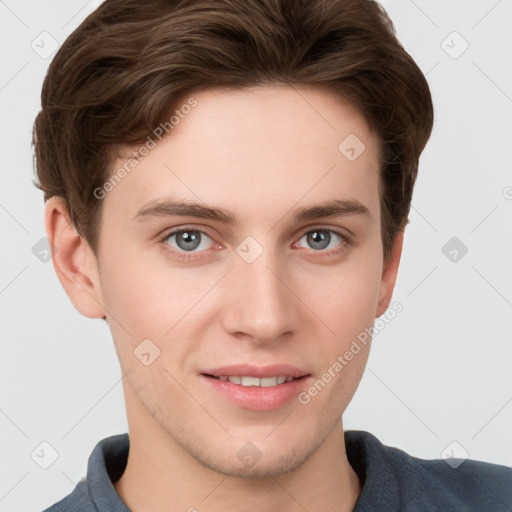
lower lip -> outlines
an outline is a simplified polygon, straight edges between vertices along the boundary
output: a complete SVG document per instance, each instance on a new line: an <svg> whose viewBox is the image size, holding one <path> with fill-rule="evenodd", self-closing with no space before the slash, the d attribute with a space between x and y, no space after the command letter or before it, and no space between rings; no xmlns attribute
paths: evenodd
<svg viewBox="0 0 512 512"><path fill-rule="evenodd" d="M299 379L295 379L289 382L270 387L246 386L235 384L229 381L224 381L201 374L201 378L206 381L216 391L220 393L224 396L232 403L240 408L263 411L276 409L286 404L297 397L300 392L304 389L309 376L305 376Z"/></svg>

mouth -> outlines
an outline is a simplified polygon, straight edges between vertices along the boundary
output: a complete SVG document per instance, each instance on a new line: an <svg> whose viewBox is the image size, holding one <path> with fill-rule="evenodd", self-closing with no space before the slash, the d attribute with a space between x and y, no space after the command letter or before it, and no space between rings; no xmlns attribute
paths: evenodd
<svg viewBox="0 0 512 512"><path fill-rule="evenodd" d="M304 388L311 377L311 374L297 367L288 365L272 365L259 367L248 365L233 365L204 371L198 375L207 383L209 389L214 391L216 397L225 400L239 408L260 411L266 411L279 408L293 401Z"/></svg>

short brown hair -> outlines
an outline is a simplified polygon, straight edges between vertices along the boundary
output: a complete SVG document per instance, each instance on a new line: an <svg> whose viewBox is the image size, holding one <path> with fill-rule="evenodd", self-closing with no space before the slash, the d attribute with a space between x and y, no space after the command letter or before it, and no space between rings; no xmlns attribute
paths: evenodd
<svg viewBox="0 0 512 512"><path fill-rule="evenodd" d="M66 40L51 63L42 88L42 108L34 122L33 141L38 182L33 184L44 192L45 200L55 195L63 197L74 225L97 256L102 201L92 192L108 180L119 149L143 143L155 128L169 119L169 114L187 94L214 89L238 89L274 83L316 85L341 96L356 106L380 140L381 158L380 180L381 228L384 259L389 257L395 234L407 225L419 158L432 130L433 108L429 87L422 72L396 38L394 26L382 7L373 0L180 0L106 0Z"/></svg>

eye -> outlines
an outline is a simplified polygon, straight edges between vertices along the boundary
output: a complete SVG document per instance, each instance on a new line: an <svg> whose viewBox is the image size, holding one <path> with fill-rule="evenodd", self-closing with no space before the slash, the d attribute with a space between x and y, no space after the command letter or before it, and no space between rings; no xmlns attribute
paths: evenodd
<svg viewBox="0 0 512 512"><path fill-rule="evenodd" d="M183 228L182 229L173 231L165 236L162 240L164 242L177 252L200 252L201 250L205 250L211 247L213 241L207 234L200 230Z"/></svg>
<svg viewBox="0 0 512 512"><path fill-rule="evenodd" d="M189 261L196 258L213 257L213 254L208 249L217 249L222 248L212 238L203 231L196 229L183 227L170 232L159 240L164 245L164 249L171 254L171 256ZM350 241L347 237L336 231L326 228L318 228L304 233L298 241L293 244L293 247L303 247L302 242L304 239L312 252L325 257L334 256L342 252L350 245Z"/></svg>
<svg viewBox="0 0 512 512"><path fill-rule="evenodd" d="M315 229L304 234L296 244L296 245L300 245L300 241L304 239L311 249L317 251L329 252L323 250L328 249L333 249L343 247L348 243L347 238L339 233L330 229Z"/></svg>

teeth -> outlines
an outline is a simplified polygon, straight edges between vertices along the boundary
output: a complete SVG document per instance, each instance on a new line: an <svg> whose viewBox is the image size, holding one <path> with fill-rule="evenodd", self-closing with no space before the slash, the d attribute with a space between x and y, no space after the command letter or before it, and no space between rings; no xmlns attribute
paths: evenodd
<svg viewBox="0 0 512 512"><path fill-rule="evenodd" d="M260 386L263 387L267 387L276 386L278 383L278 377L269 377L267 378L261 378L260 381Z"/></svg>
<svg viewBox="0 0 512 512"><path fill-rule="evenodd" d="M242 376L241 379L241 385L244 386L260 386L261 380L260 378L254 377Z"/></svg>
<svg viewBox="0 0 512 512"><path fill-rule="evenodd" d="M218 379L222 381L229 381L236 384L248 387L254 386L257 387L270 387L285 383L294 380L294 377L278 376L262 378L248 376L219 376Z"/></svg>

